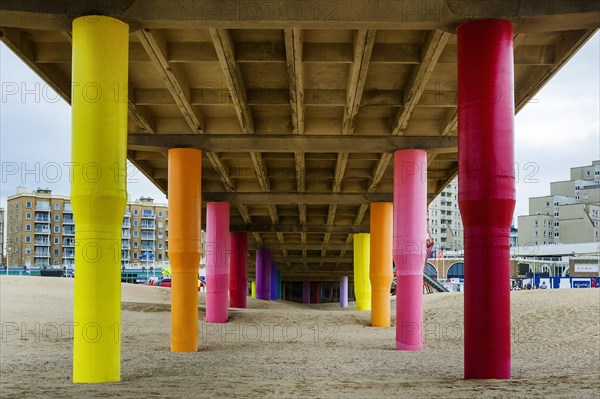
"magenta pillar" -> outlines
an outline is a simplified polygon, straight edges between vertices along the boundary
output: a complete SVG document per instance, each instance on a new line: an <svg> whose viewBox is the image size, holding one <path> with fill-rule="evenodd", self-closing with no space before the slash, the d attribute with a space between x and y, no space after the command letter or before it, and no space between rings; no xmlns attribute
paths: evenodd
<svg viewBox="0 0 600 399"><path fill-rule="evenodd" d="M229 277L229 204L224 202L210 202L207 204L206 239L206 322L223 323L228 321L228 299Z"/></svg>
<svg viewBox="0 0 600 399"><path fill-rule="evenodd" d="M231 244L230 261L230 280L229 284L230 302L230 307L242 308L246 308L247 286L247 234L243 232L231 232L230 235Z"/></svg>
<svg viewBox="0 0 600 399"><path fill-rule="evenodd" d="M423 299L423 271L426 258L426 248L425 241L427 237L426 223L427 211L427 153L422 150L399 150L394 153L394 207L393 216L394 220L393 257L396 267L397 284L396 289L397 300L396 305L396 349L400 350L417 351L422 349Z"/></svg>
<svg viewBox="0 0 600 399"><path fill-rule="evenodd" d="M348 276L342 276L340 279L340 307L343 308L347 308L348 306Z"/></svg>
<svg viewBox="0 0 600 399"><path fill-rule="evenodd" d="M515 189L513 127L514 114L513 43L512 25L509 21L489 19L464 23L457 28L458 68L459 202L464 227L465 263L465 286L464 309L465 326L464 345L465 356L464 375L466 379L509 379L511 374L510 327L510 302L509 235L516 197Z"/></svg>
<svg viewBox="0 0 600 399"><path fill-rule="evenodd" d="M310 304L310 281L306 281L303 281L302 292L302 302L305 304Z"/></svg>
<svg viewBox="0 0 600 399"><path fill-rule="evenodd" d="M257 299L270 300L271 294L271 254L269 249L261 248L263 249L257 249L256 254L256 295Z"/></svg>

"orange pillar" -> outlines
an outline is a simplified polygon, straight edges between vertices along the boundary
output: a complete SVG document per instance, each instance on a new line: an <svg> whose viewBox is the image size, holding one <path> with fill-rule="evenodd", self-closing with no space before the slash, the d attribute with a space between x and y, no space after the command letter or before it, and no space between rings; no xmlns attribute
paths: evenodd
<svg viewBox="0 0 600 399"><path fill-rule="evenodd" d="M393 232L393 203L389 202L383 203L372 203L370 211L370 270L369 274L372 292L371 319L372 317L371 325L374 327L390 327L390 292L393 275L393 259L392 254Z"/></svg>
<svg viewBox="0 0 600 399"><path fill-rule="evenodd" d="M169 247L169 256L172 274L171 305L171 352L196 352L198 348L198 277L201 249L201 151L196 149L170 149L168 153L168 165Z"/></svg>

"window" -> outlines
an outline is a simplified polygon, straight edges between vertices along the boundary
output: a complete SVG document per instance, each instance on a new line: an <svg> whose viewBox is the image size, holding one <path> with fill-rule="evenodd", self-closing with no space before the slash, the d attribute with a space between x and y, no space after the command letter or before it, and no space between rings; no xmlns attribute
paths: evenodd
<svg viewBox="0 0 600 399"><path fill-rule="evenodd" d="M57 266L59 265L59 260L56 260L56 258L53 262L54 265Z"/></svg>
<svg viewBox="0 0 600 399"><path fill-rule="evenodd" d="M139 214L139 210L138 209L134 209L134 213L133 211L134 216L137 216Z"/></svg>
<svg viewBox="0 0 600 399"><path fill-rule="evenodd" d="M550 206L550 202L548 200L545 204L546 207L549 207Z"/></svg>
<svg viewBox="0 0 600 399"><path fill-rule="evenodd" d="M554 226L557 227L559 227L559 223L557 220L555 223L554 221Z"/></svg>
<svg viewBox="0 0 600 399"><path fill-rule="evenodd" d="M537 237L535 238L539 237L539 233L536 229L536 231L534 231L534 237Z"/></svg>
<svg viewBox="0 0 600 399"><path fill-rule="evenodd" d="M55 248L53 252L54 252L54 256L58 256L59 254L59 250Z"/></svg>
<svg viewBox="0 0 600 399"><path fill-rule="evenodd" d="M32 242L31 241L31 237L30 236L26 236L25 238L25 242L28 243Z"/></svg>
<svg viewBox="0 0 600 399"><path fill-rule="evenodd" d="M133 244L134 249L135 248L138 248L138 243L136 240Z"/></svg>
<svg viewBox="0 0 600 399"><path fill-rule="evenodd" d="M158 214L159 217L163 217L163 211L159 211Z"/></svg>
<svg viewBox="0 0 600 399"><path fill-rule="evenodd" d="M559 215L559 211L555 211L554 214L555 217L558 217Z"/></svg>
<svg viewBox="0 0 600 399"><path fill-rule="evenodd" d="M31 220L31 214L32 213L28 212L26 214L26 220Z"/></svg>
<svg viewBox="0 0 600 399"><path fill-rule="evenodd" d="M28 255L31 254L31 248L27 247L26 246L25 253L26 254Z"/></svg>
<svg viewBox="0 0 600 399"><path fill-rule="evenodd" d="M591 175L591 171L587 170L586 170L585 174L587 175L585 176L590 176Z"/></svg>
<svg viewBox="0 0 600 399"><path fill-rule="evenodd" d="M559 232L555 232L554 236L555 234L555 237L559 237Z"/></svg>
<svg viewBox="0 0 600 399"><path fill-rule="evenodd" d="M138 231L134 231L133 233L133 237L138 237Z"/></svg>
<svg viewBox="0 0 600 399"><path fill-rule="evenodd" d="M163 249L163 244L162 243L158 243L158 249Z"/></svg>
<svg viewBox="0 0 600 399"><path fill-rule="evenodd" d="M134 220L133 222L133 226L136 227L139 225L139 221L138 220Z"/></svg>
<svg viewBox="0 0 600 399"><path fill-rule="evenodd" d="M54 205L54 209L56 210L60 210L60 203L55 203Z"/></svg>
<svg viewBox="0 0 600 399"><path fill-rule="evenodd" d="M163 228L163 223L164 222L160 221L158 223L158 228Z"/></svg>
<svg viewBox="0 0 600 399"><path fill-rule="evenodd" d="M54 244L59 244L59 238L58 237L54 237Z"/></svg>
<svg viewBox="0 0 600 399"><path fill-rule="evenodd" d="M161 239L163 238L163 233L164 232L160 231L158 233L158 238Z"/></svg>
<svg viewBox="0 0 600 399"><path fill-rule="evenodd" d="M158 254L158 260L162 260L163 256L162 258L162 254Z"/></svg>
<svg viewBox="0 0 600 399"><path fill-rule="evenodd" d="M60 231L60 227L57 225L54 226L54 231L55 233L59 233Z"/></svg>
<svg viewBox="0 0 600 399"><path fill-rule="evenodd" d="M26 224L25 229L25 231L31 231L31 226L30 224Z"/></svg>
<svg viewBox="0 0 600 399"><path fill-rule="evenodd" d="M534 220L534 227L538 227L539 225L539 221L538 220Z"/></svg>
<svg viewBox="0 0 600 399"><path fill-rule="evenodd" d="M559 202L557 201L555 201L554 204L554 206L559 206Z"/></svg>
<svg viewBox="0 0 600 399"><path fill-rule="evenodd" d="M56 214L55 216L54 214L54 221L60 221L60 215Z"/></svg>
<svg viewBox="0 0 600 399"><path fill-rule="evenodd" d="M30 201L26 201L26 208L31 208L32 206L32 202ZM16 206L18 210L18 203Z"/></svg>
<svg viewBox="0 0 600 399"><path fill-rule="evenodd" d="M138 254L136 253L134 253L133 256L134 259L137 259L138 258Z"/></svg>

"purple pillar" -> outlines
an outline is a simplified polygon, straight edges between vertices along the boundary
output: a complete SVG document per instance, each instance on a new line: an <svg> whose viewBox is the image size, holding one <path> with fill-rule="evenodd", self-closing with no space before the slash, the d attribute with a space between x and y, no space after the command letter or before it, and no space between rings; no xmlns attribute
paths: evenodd
<svg viewBox="0 0 600 399"><path fill-rule="evenodd" d="M310 281L303 281L302 298L302 302L305 304L310 304Z"/></svg>
<svg viewBox="0 0 600 399"><path fill-rule="evenodd" d="M342 276L340 280L340 307L343 308L347 308L348 306L348 276Z"/></svg>
<svg viewBox="0 0 600 399"><path fill-rule="evenodd" d="M269 249L262 248L257 250L256 255L256 295L257 299L270 300L271 294L271 254Z"/></svg>
<svg viewBox="0 0 600 399"><path fill-rule="evenodd" d="M270 299L273 300L277 300L277 273L278 273L276 264L272 261L271 268L271 286Z"/></svg>
<svg viewBox="0 0 600 399"><path fill-rule="evenodd" d="M238 308L246 308L247 286L247 234L243 232L231 232L230 235L231 242L230 265L230 306Z"/></svg>
<svg viewBox="0 0 600 399"><path fill-rule="evenodd" d="M207 204L206 273L207 290L206 297L206 322L225 323L228 319L228 299L229 277L229 204L224 202L210 202Z"/></svg>

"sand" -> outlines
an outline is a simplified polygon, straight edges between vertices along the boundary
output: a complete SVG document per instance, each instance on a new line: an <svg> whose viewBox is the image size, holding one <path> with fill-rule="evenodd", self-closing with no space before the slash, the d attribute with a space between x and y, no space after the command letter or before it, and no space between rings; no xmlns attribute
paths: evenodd
<svg viewBox="0 0 600 399"><path fill-rule="evenodd" d="M125 397L129 398L168 397L382 398L386 397L455 398L535 397L574 398L598 398L600 394L600 289L518 291L511 294L513 323L513 380L463 381L462 293L426 294L424 301L426 328L425 349L418 353L394 351L395 328L377 329L369 326L371 312L359 312L352 308L341 310L337 304L306 305L284 302L265 302L249 298L247 309L231 309L228 326L200 323L200 352L175 355L169 352L169 311L170 289L122 284L122 382L110 384L72 384L71 379L72 335L66 327L59 333L51 327L72 321L72 279L2 276L0 280L2 336L0 347L0 396L4 398L47 397ZM23 340L20 333L7 334L15 326L32 330ZM204 318L204 295L200 294L200 318Z"/></svg>

